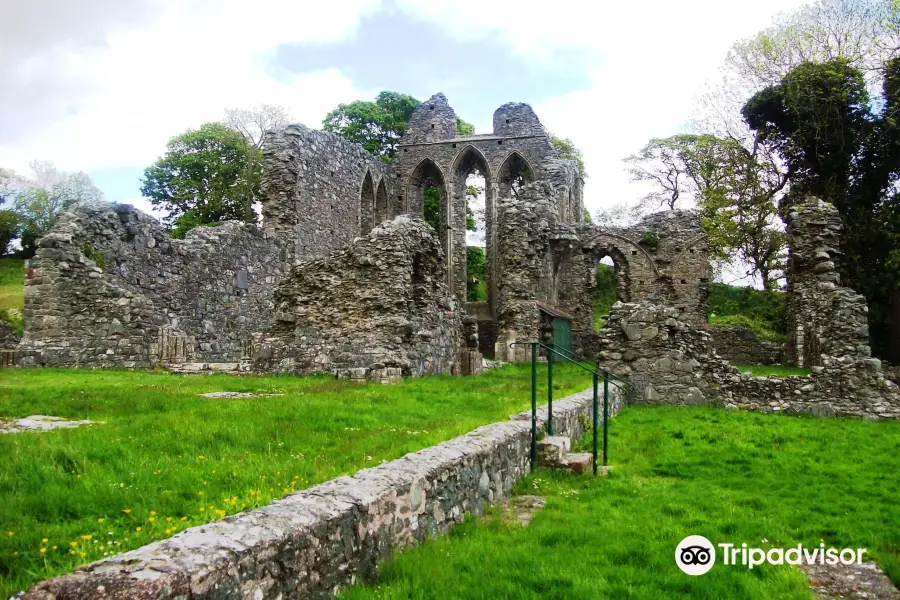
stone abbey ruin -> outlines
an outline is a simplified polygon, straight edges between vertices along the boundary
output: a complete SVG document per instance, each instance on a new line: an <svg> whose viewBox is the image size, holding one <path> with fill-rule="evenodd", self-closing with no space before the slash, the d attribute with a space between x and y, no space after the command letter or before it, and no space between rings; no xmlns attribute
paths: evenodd
<svg viewBox="0 0 900 600"><path fill-rule="evenodd" d="M233 222L193 230L183 239L172 239L158 221L128 205L81 204L62 215L26 267L25 332L15 354L18 366L140 367L204 365L211 369L293 373L331 373L339 377L389 382L403 377L480 371L484 353L505 361L529 360L529 347L511 342L548 339L558 318L569 322L572 349L631 381L630 401L656 403L716 403L735 408L883 418L900 418L900 393L869 352L866 299L841 285L837 273L840 220L832 205L811 198L788 215L790 332L786 352L791 361L811 368L811 377L759 378L740 373L718 354L705 324L710 280L707 243L696 214L688 210L657 213L628 228L603 227L584 222L583 183L575 162L561 159L530 105L506 103L494 112L492 133L459 137L455 113L441 93L417 107L391 165L336 135L296 125L266 134L261 227ZM485 180L486 303L466 303L466 179L476 170ZM607 256L615 263L619 300L600 333L594 331L593 296L597 264ZM437 233L422 220L425 189L441 189L440 224Z"/></svg>

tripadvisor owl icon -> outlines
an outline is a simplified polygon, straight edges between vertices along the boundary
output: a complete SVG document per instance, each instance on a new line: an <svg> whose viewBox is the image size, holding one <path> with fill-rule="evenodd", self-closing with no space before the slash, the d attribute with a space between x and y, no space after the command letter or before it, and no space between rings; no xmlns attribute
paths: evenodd
<svg viewBox="0 0 900 600"><path fill-rule="evenodd" d="M707 573L713 566L715 562L715 549L713 544L703 536L692 535L685 538L678 544L675 554L675 560L677 565L684 573L695 576Z"/></svg>

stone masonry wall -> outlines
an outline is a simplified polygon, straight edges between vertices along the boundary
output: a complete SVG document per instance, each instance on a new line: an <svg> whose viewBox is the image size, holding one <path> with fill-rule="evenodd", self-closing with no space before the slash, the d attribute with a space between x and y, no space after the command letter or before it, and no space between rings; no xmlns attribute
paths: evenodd
<svg viewBox="0 0 900 600"><path fill-rule="evenodd" d="M509 496L516 481L529 471L530 413L521 413L510 420L481 427L468 434L384 464L292 494L259 509L234 515L210 524L191 528L162 541L78 568L75 572L39 583L26 592L24 600L104 599L109 600L169 599L218 600L280 600L333 597L339 589L357 579L375 577L379 564L400 549L446 533L469 513L482 514L486 506ZM579 438L591 416L590 391L554 401L554 434ZM611 387L611 417L620 409L622 397ZM539 427L545 427L547 410L544 406L538 412Z"/></svg>
<svg viewBox="0 0 900 600"><path fill-rule="evenodd" d="M645 302L634 304L617 303L613 308L606 325L600 332L600 364L619 376L627 378L633 387L628 398L629 402L667 404L714 404L728 407L769 412L808 413L824 416L848 416L872 419L900 418L900 388L880 375L879 365L871 362L860 363L847 357L824 357L824 366L813 366L809 377L755 377L739 372L715 353L711 334L679 319L679 311L671 307Z"/></svg>
<svg viewBox="0 0 900 600"><path fill-rule="evenodd" d="M553 210L550 200L553 196L553 189L548 183L541 182L525 186L517 198L513 197L501 199L498 207L499 223L497 252L498 256L497 267L503 274L497 297L498 332L495 356L499 361L525 361L531 357L527 346L509 346L515 341L535 341L539 340L541 319L536 302L545 299L553 286L552 259L550 254L551 234L549 223Z"/></svg>
<svg viewBox="0 0 900 600"><path fill-rule="evenodd" d="M782 364L784 360L784 353L783 344L767 340L760 339L752 331L738 327L731 327L725 328L713 327L710 331L716 352L719 356L732 363L739 364L762 364L769 365Z"/></svg>
<svg viewBox="0 0 900 600"><path fill-rule="evenodd" d="M171 239L156 220L128 205L98 203L75 206L61 216L48 234L40 240L35 257L26 263L25 302L25 333L18 349L20 366L150 367L161 362L174 362L198 358L207 362L238 361L250 333L268 328L272 318L272 296L284 256L278 244L256 227L235 222L193 229L183 240Z"/></svg>
<svg viewBox="0 0 900 600"><path fill-rule="evenodd" d="M250 352L254 370L299 373L324 372L356 378L380 378L387 368L393 375L414 376L456 372L457 352L463 348L459 306L448 291L443 279L443 255L433 229L421 220L402 216L384 223L341 251L295 265L275 293L275 325L266 332L256 335Z"/></svg>
<svg viewBox="0 0 900 600"><path fill-rule="evenodd" d="M337 134L310 129L302 125L291 125L284 129L267 133L263 159L262 203L263 221L266 231L282 241L293 257L303 260L321 256L344 247L389 216L384 208L375 206L377 199L385 203L396 194L392 168L357 144L350 143ZM376 224L376 212L380 216Z"/></svg>

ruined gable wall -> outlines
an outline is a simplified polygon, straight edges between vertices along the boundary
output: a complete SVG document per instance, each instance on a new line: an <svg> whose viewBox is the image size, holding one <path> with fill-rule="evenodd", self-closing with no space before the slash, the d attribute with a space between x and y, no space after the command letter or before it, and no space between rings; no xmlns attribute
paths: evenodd
<svg viewBox="0 0 900 600"><path fill-rule="evenodd" d="M314 130L301 125L292 125L282 130L267 133L263 154L262 209L265 230L286 244L293 257L301 260L324 255L345 246L375 226L376 215L375 201L383 184L385 202L397 194L395 178L391 167L359 146L347 141L337 134ZM363 188L367 172L372 177L371 191Z"/></svg>
<svg viewBox="0 0 900 600"><path fill-rule="evenodd" d="M594 326L593 300L596 283L596 268L601 259L611 256L616 266L618 300L626 302L649 301L676 308L682 320L699 325L706 322L709 295L708 246L696 213L692 211L667 211L647 216L634 226L623 228L583 225L576 229L578 244L567 248L560 246L555 258L559 275L554 303L574 316L573 335L578 351L589 357L596 357L597 342ZM658 243L655 247L644 238L650 231L658 237Z"/></svg>
<svg viewBox="0 0 900 600"><path fill-rule="evenodd" d="M197 227L182 240L172 239L156 220L129 205L97 203L77 206L61 216L48 235L40 240L36 256L26 264L25 335L19 350L20 362L26 365L134 366L145 367L169 360L197 358L211 362L240 360L242 347L252 332L262 330L271 323L274 291L284 254L278 244L255 226L228 221L216 227Z"/></svg>
<svg viewBox="0 0 900 600"><path fill-rule="evenodd" d="M276 291L275 325L255 338L251 353L254 370L299 373L322 372L357 378L367 377L371 379L453 373L461 345L461 311L443 281L443 255L432 228L423 221L401 216L378 227L341 251L295 265Z"/></svg>

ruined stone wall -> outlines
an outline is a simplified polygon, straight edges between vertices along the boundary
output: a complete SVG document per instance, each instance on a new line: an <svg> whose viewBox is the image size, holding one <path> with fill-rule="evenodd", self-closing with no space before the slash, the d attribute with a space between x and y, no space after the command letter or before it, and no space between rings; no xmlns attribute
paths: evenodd
<svg viewBox="0 0 900 600"><path fill-rule="evenodd" d="M53 228L39 243L36 255L26 263L25 300L25 333L18 353L20 365L149 367L161 362L199 359L210 362L239 360L250 334L270 326L273 307L272 297L284 256L279 245L255 226L232 222L191 230L183 240L172 239L155 219L127 205L96 203L76 206L60 216Z"/></svg>
<svg viewBox="0 0 900 600"><path fill-rule="evenodd" d="M632 387L627 400L636 403L665 404L714 404L722 377L738 372L715 354L710 333L682 320L680 311L676 308L646 301L638 303L617 303L611 311L604 327L598 334L598 358L600 365L619 376L628 379Z"/></svg>
<svg viewBox="0 0 900 600"><path fill-rule="evenodd" d="M706 323L709 292L708 244L695 211L666 211L648 216L632 227L622 228L582 225L575 230L579 244L566 247L559 245L555 252L558 276L557 288L552 302L573 315L573 337L579 352L590 357L596 356L597 341L593 326L593 301L596 285L596 269L601 260L608 257L614 261L618 300L625 302L651 301L676 308L680 319L695 324Z"/></svg>
<svg viewBox="0 0 900 600"><path fill-rule="evenodd" d="M379 226L341 251L295 265L275 293L275 324L265 333L254 336L251 354L254 370L299 373L326 372L348 377L378 379L395 375L415 376L455 373L461 342L461 318L459 306L449 293L443 280L443 256L433 229L423 221L402 216Z"/></svg>
<svg viewBox="0 0 900 600"><path fill-rule="evenodd" d="M485 178L486 273L488 286L488 304L495 313L497 288L502 273L497 266L496 249L499 229L497 203L522 185L537 181L551 182L556 188L551 201L559 219L579 223L583 220L582 183L575 162L561 159L533 110L527 104L511 103L502 106L494 112L494 132L462 137L456 134L456 115L443 94L436 94L414 111L406 134L399 144L393 165L398 183L395 212L422 216L424 191L429 187L438 187L442 192L440 235L445 254L449 257L448 283L459 301L465 301L466 281L466 177L476 170Z"/></svg>
<svg viewBox="0 0 900 600"><path fill-rule="evenodd" d="M716 352L719 356L732 363L739 364L760 364L769 365L782 364L784 360L784 351L783 344L767 340L759 339L752 331L738 327L721 328L713 327L710 331Z"/></svg>
<svg viewBox="0 0 900 600"><path fill-rule="evenodd" d="M26 592L23 600L46 600L51 598L126 599L267 600L334 597L341 588L360 578L375 578L379 564L401 549L448 532L468 514L482 515L486 506L510 495L516 481L529 472L530 434L530 413L522 413L507 421L484 426L462 436L384 464L289 495L266 506L183 531L170 538L78 568L75 572L39 583ZM553 415L554 433L577 439L584 434L583 424L591 421L592 410L589 391L555 401ZM611 387L610 417L621 407L621 396ZM538 426L544 429L548 410L543 406L538 412Z"/></svg>
<svg viewBox="0 0 900 600"><path fill-rule="evenodd" d="M551 242L551 231L548 220L554 213L551 203L553 189L548 183L540 182L525 186L517 198L501 198L498 208L499 222L497 251L498 257L498 268L503 274L497 297L498 335L495 355L498 360L509 361L529 360L530 354L527 346L508 346L515 341L535 341L539 339L541 318L536 303L545 299L553 286L553 266L550 252Z"/></svg>
<svg viewBox="0 0 900 600"><path fill-rule="evenodd" d="M389 200L396 195L396 181L391 167L358 145L349 142L337 134L314 130L301 125L291 125L284 129L267 133L263 159L262 203L263 223L266 231L282 241L296 259L305 259L321 256L343 247L381 222L399 214L388 209Z"/></svg>
<svg viewBox="0 0 900 600"><path fill-rule="evenodd" d="M810 377L756 377L740 373L715 353L711 334L679 319L678 309L645 302L633 304L616 303L606 324L599 334L600 364L619 376L627 378L633 387L628 397L629 402L663 404L714 404L728 407L769 412L808 413L824 416L849 416L870 419L900 418L900 388L881 376L879 362L874 359L860 362L848 356L823 357L824 365L812 367Z"/></svg>

